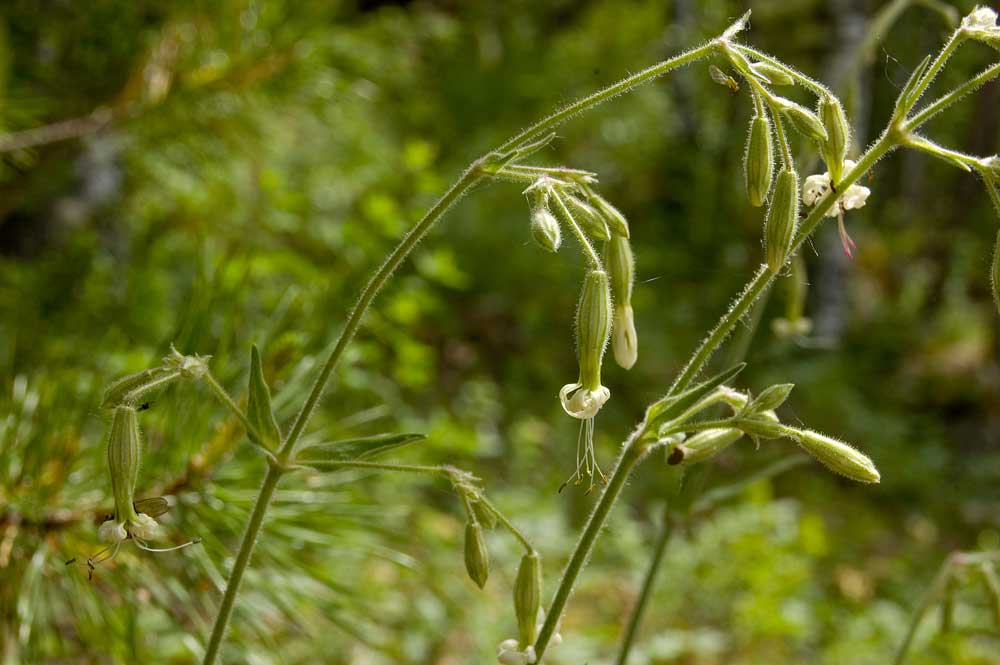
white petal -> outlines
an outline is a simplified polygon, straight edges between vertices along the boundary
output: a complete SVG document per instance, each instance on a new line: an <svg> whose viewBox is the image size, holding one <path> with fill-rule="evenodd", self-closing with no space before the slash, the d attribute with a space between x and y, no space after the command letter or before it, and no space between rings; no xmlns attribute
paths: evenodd
<svg viewBox="0 0 1000 665"><path fill-rule="evenodd" d="M802 199L804 204L809 206L813 205L823 198L828 194L830 187L830 179L827 173L822 175L813 175L806 178L803 187Z"/></svg>
<svg viewBox="0 0 1000 665"><path fill-rule="evenodd" d="M860 208L864 206L870 193L870 189L859 185L852 185L844 194L840 202L844 210L848 210Z"/></svg>
<svg viewBox="0 0 1000 665"><path fill-rule="evenodd" d="M963 19L962 23L963 27L978 29L987 29L997 27L997 13L989 7L980 6L975 8L972 12Z"/></svg>
<svg viewBox="0 0 1000 665"><path fill-rule="evenodd" d="M585 389L580 383L575 384L566 384L560 391L559 397L565 412L572 417L583 420L593 418L610 397L610 390L602 386L593 391Z"/></svg>
<svg viewBox="0 0 1000 665"><path fill-rule="evenodd" d="M517 650L519 643L517 639L508 639L503 641L499 644L497 649L498 655L503 651Z"/></svg>
<svg viewBox="0 0 1000 665"><path fill-rule="evenodd" d="M123 523L117 523L112 520L108 520L100 525L98 532L101 541L113 543L121 542L129 538Z"/></svg>
<svg viewBox="0 0 1000 665"><path fill-rule="evenodd" d="M134 537L144 540L155 537L158 525L155 519L143 513L139 513L135 519L129 524L129 530Z"/></svg>

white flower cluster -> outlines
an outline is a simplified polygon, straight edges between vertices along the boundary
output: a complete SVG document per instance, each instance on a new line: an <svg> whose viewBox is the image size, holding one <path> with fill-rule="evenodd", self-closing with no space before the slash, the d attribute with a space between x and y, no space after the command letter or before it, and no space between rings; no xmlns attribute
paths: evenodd
<svg viewBox="0 0 1000 665"><path fill-rule="evenodd" d="M963 28L971 30L998 30L997 22L998 16L996 11L986 6L977 6L970 14L963 18L962 23Z"/></svg>
<svg viewBox="0 0 1000 665"><path fill-rule="evenodd" d="M855 184L848 187L846 191L840 194L837 200L826 214L827 217L836 217L843 211L860 208L864 206L870 193L870 189L866 187ZM829 171L819 175L813 175L806 178L803 185L802 200L805 205L812 206L817 204L826 198L832 190L832 185ZM844 172L852 170L857 164L851 160L844 160Z"/></svg>

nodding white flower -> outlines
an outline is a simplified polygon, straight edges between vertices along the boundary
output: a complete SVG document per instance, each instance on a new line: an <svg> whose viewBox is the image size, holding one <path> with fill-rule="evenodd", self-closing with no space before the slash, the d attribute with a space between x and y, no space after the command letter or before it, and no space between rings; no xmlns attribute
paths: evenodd
<svg viewBox="0 0 1000 665"><path fill-rule="evenodd" d="M978 6L969 14L962 19L962 28L977 30L984 30L997 29L997 22L998 14L992 9L985 6Z"/></svg>
<svg viewBox="0 0 1000 665"><path fill-rule="evenodd" d="M869 188L854 184L838 195L837 199L826 214L827 217L838 217L838 226L843 247L846 254L850 257L856 245L847 233L843 220L843 211L857 209L864 206L871 192ZM829 172L825 172L821 175L814 175L807 177L803 185L802 200L805 205L812 206L821 202L829 195L833 188ZM857 164L851 160L844 160L844 172L852 170Z"/></svg>
<svg viewBox="0 0 1000 665"><path fill-rule="evenodd" d="M864 206L870 193L870 189L853 183L845 192L840 194L837 200L826 214L827 217L836 217L843 211L860 208ZM829 172L825 172L821 175L814 175L807 177L803 185L802 201L805 205L812 206L825 199L833 188ZM844 160L844 170L849 171L855 167L856 163L851 160Z"/></svg>
<svg viewBox="0 0 1000 665"><path fill-rule="evenodd" d="M564 385L559 394L563 409L569 415L580 420L592 419L610 398L610 390L601 384L595 389L588 389L581 383L572 383Z"/></svg>
<svg viewBox="0 0 1000 665"><path fill-rule="evenodd" d="M534 647L530 645L523 650L519 650L519 645L517 639L509 639L499 643L497 651L497 660L502 665L533 665L537 659Z"/></svg>

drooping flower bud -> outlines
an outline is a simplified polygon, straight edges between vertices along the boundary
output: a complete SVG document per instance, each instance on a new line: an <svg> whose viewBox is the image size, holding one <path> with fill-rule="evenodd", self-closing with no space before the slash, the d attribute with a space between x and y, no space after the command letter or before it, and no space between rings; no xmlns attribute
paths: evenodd
<svg viewBox="0 0 1000 665"><path fill-rule="evenodd" d="M542 572L540 558L537 552L532 552L522 556L514 587L514 604L519 630L520 646L525 647L534 643L537 633L537 626L536 622L540 603L542 588Z"/></svg>
<svg viewBox="0 0 1000 665"><path fill-rule="evenodd" d="M131 524L138 518L134 508L134 497L142 455L142 445L136 408L129 406L117 406L114 411L108 441L108 460L115 506L114 522L118 524Z"/></svg>
<svg viewBox="0 0 1000 665"><path fill-rule="evenodd" d="M798 434L798 442L802 448L832 471L859 482L870 483L878 483L880 479L880 474L869 457L846 443L810 430L800 430Z"/></svg>
<svg viewBox="0 0 1000 665"><path fill-rule="evenodd" d="M760 61L752 64L751 69L757 76L762 78L772 85L780 86L793 85L794 81L790 75L782 69L767 62Z"/></svg>
<svg viewBox="0 0 1000 665"><path fill-rule="evenodd" d="M598 240L607 240L611 239L611 233L604 218L595 208L573 196L566 196L562 199L575 220L586 233Z"/></svg>
<svg viewBox="0 0 1000 665"><path fill-rule="evenodd" d="M601 370L603 357L610 336L612 321L612 301L608 274L602 270L591 270L586 275L578 307L576 325L578 359L580 374L580 383L588 392L601 388Z"/></svg>
<svg viewBox="0 0 1000 665"><path fill-rule="evenodd" d="M771 122L765 112L751 119L744 161L746 188L751 205L755 207L762 206L769 192L772 180L774 166Z"/></svg>
<svg viewBox="0 0 1000 665"><path fill-rule="evenodd" d="M555 216L545 207L540 206L532 210L530 226L531 233L536 243L542 248L550 252L555 252L559 249L562 240L560 226Z"/></svg>
<svg viewBox="0 0 1000 665"><path fill-rule="evenodd" d="M465 532L465 547L464 551L465 565L469 576L480 589L484 588L489 575L490 564L489 556L481 526L478 522L469 521L466 525Z"/></svg>
<svg viewBox="0 0 1000 665"><path fill-rule="evenodd" d="M121 404L135 405L151 392L181 377L181 373L179 369L160 367L149 369L122 377L111 383L104 392L102 403L102 408L108 409L113 408Z"/></svg>
<svg viewBox="0 0 1000 665"><path fill-rule="evenodd" d="M712 457L740 439L744 435L741 430L733 428L719 428L705 430L692 436L676 448L684 450L681 460L686 464L692 464L706 460Z"/></svg>
<svg viewBox="0 0 1000 665"><path fill-rule="evenodd" d="M795 102L782 98L776 98L780 109L785 118L791 123L796 130L805 136L822 142L828 139L827 132L819 118L813 113Z"/></svg>
<svg viewBox="0 0 1000 665"><path fill-rule="evenodd" d="M842 106L838 100L831 95L822 95L819 101L818 112L820 118L827 133L827 139L820 142L820 150L834 184L839 183L843 174L844 165L850 141L850 127Z"/></svg>
<svg viewBox="0 0 1000 665"><path fill-rule="evenodd" d="M629 240L623 236L615 235L605 246L605 264L609 273L614 297L614 310L612 330L612 349L616 363L624 369L631 369L637 358L637 338L631 301L631 296L634 283L634 256Z"/></svg>
<svg viewBox="0 0 1000 665"><path fill-rule="evenodd" d="M767 263L771 271L776 273L781 270L787 259L798 221L799 198L798 193L798 175L794 170L786 168L778 174L771 202L766 215L764 235Z"/></svg>
<svg viewBox="0 0 1000 665"><path fill-rule="evenodd" d="M590 203L602 216L612 234L626 238L630 238L630 231L629 226L625 217L615 206L599 195L590 192Z"/></svg>

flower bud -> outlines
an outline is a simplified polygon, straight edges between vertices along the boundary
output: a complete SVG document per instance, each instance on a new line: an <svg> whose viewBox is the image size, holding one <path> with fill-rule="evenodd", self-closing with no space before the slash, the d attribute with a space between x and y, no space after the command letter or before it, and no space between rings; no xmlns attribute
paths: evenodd
<svg viewBox="0 0 1000 665"><path fill-rule="evenodd" d="M142 445L136 408L129 406L117 406L114 411L108 441L108 459L115 505L115 523L133 522L136 518L133 500L141 463Z"/></svg>
<svg viewBox="0 0 1000 665"><path fill-rule="evenodd" d="M535 208L531 213L530 230L535 242L542 248L550 252L556 252L559 248L561 244L561 232L559 224L554 215L547 208L539 206Z"/></svg>
<svg viewBox="0 0 1000 665"><path fill-rule="evenodd" d="M834 472L859 482L870 483L879 483L880 475L871 459L863 453L845 443L810 430L803 430L798 432L798 443L811 455Z"/></svg>
<svg viewBox="0 0 1000 665"><path fill-rule="evenodd" d="M469 576L480 589L483 589L488 578L490 565L488 552L483 534L481 525L476 522L469 521L466 525L465 534L465 564Z"/></svg>
<svg viewBox="0 0 1000 665"><path fill-rule="evenodd" d="M595 208L573 196L567 196L562 199L573 218L586 233L599 240L610 240L611 233L603 217Z"/></svg>
<svg viewBox="0 0 1000 665"><path fill-rule="evenodd" d="M611 331L612 317L612 302L608 274L600 270L591 270L586 275L578 307L576 325L578 361L580 372L580 384L588 391L598 390L601 386L601 369L603 357Z"/></svg>
<svg viewBox="0 0 1000 665"><path fill-rule="evenodd" d="M823 159L827 166L833 184L839 183L843 174L844 165L850 141L850 128L843 107L837 99L830 95L824 95L820 98L818 110L820 118L827 133L827 139L821 142L820 149Z"/></svg>
<svg viewBox="0 0 1000 665"><path fill-rule="evenodd" d="M744 165L747 193L752 206L759 207L763 205L770 189L774 165L771 122L765 113L754 117L751 122L745 154Z"/></svg>
<svg viewBox="0 0 1000 665"><path fill-rule="evenodd" d="M616 362L621 368L628 370L634 365L637 359L637 336L635 328L633 310L631 305L617 304L614 310L612 344L613 355Z"/></svg>
<svg viewBox="0 0 1000 665"><path fill-rule="evenodd" d="M765 222L764 237L767 263L771 271L777 273L786 262L798 221L799 200L798 191L798 174L793 170L787 168L779 172Z"/></svg>
<svg viewBox="0 0 1000 665"><path fill-rule="evenodd" d="M782 86L795 84L792 78L785 70L765 62L762 61L751 64L751 69L757 76L763 78L772 85Z"/></svg>
<svg viewBox="0 0 1000 665"><path fill-rule="evenodd" d="M778 98L780 109L783 114L795 128L799 132L805 136L820 141L825 141L828 137L827 132L819 118L813 113L800 105L783 98Z"/></svg>
<svg viewBox="0 0 1000 665"><path fill-rule="evenodd" d="M599 195L593 194L590 198L590 202L595 209L600 213L612 234L626 238L630 238L630 231L629 226L625 217L615 206Z"/></svg>
<svg viewBox="0 0 1000 665"><path fill-rule="evenodd" d="M683 449L683 462L689 464L700 462L709 459L741 438L744 434L741 430L733 428L719 428L705 430L690 437L678 447Z"/></svg>
<svg viewBox="0 0 1000 665"><path fill-rule="evenodd" d="M537 626L536 621L539 609L542 590L542 572L540 559L537 552L532 552L523 556L518 570L514 588L514 605L519 629L520 645L526 646L533 644L537 635Z"/></svg>

